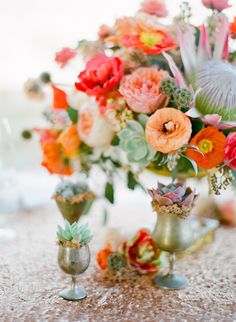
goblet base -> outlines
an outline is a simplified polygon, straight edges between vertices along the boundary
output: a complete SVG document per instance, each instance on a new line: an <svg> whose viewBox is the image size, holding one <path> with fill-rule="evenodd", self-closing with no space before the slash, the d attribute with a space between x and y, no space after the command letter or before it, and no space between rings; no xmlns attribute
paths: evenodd
<svg viewBox="0 0 236 322"><path fill-rule="evenodd" d="M185 288L187 286L188 282L187 278L179 274L173 273L174 274L158 275L154 278L154 284L159 287L161 288L173 290L176 290Z"/></svg>
<svg viewBox="0 0 236 322"><path fill-rule="evenodd" d="M85 290L81 288L77 287L73 289L71 288L66 289L59 293L59 296L66 300L71 301L78 301L87 297L87 294Z"/></svg>

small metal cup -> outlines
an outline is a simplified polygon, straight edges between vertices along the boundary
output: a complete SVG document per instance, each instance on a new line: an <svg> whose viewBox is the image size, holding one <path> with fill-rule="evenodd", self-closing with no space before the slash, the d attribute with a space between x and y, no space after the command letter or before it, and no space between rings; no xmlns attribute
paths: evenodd
<svg viewBox="0 0 236 322"><path fill-rule="evenodd" d="M86 271L89 266L90 260L90 251L88 245L82 245L79 249L61 246L60 244L58 252L58 263L63 272L72 276L72 287L67 289L63 290L59 295L66 300L76 301L84 298L88 295L83 289L76 286L76 277Z"/></svg>
<svg viewBox="0 0 236 322"><path fill-rule="evenodd" d="M161 250L169 252L169 270L168 274L164 275L157 275L154 279L154 283L158 286L163 288L172 289L180 289L185 287L188 283L187 278L174 272L175 253L182 251L186 249L191 246L194 240L194 232L190 223L189 218L181 218L175 214L169 213L159 213L157 223L153 234L153 238L156 245Z"/></svg>

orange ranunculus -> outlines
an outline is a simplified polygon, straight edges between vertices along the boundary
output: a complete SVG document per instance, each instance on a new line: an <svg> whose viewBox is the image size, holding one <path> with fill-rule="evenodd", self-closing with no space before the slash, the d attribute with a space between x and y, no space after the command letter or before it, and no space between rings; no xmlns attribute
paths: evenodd
<svg viewBox="0 0 236 322"><path fill-rule="evenodd" d="M211 169L215 167L224 161L224 156L225 152L224 152L226 144L226 136L215 127L210 126L203 129L197 134L193 138L191 141L191 144L195 145L201 152L191 150L187 150L186 153L187 156L195 161L200 168L207 169Z"/></svg>
<svg viewBox="0 0 236 322"><path fill-rule="evenodd" d="M53 108L58 109L67 109L69 105L68 104L66 94L65 92L54 85L52 85L53 93Z"/></svg>
<svg viewBox="0 0 236 322"><path fill-rule="evenodd" d="M155 55L159 54L163 52L172 50L176 47L176 43L173 37L169 35L169 34L162 30L153 30L147 31L143 30L137 34L125 34L125 35L121 37L120 41L125 47L140 50L150 55Z"/></svg>
<svg viewBox="0 0 236 322"><path fill-rule="evenodd" d="M102 269L106 269L108 266L108 259L109 255L113 252L112 251L110 247L107 247L103 249L98 252L97 257L97 262L100 268Z"/></svg>
<svg viewBox="0 0 236 322"><path fill-rule="evenodd" d="M236 17L234 17L234 21L231 23L230 24L230 33L232 37L232 38L236 38Z"/></svg>
<svg viewBox="0 0 236 322"><path fill-rule="evenodd" d="M77 126L74 124L61 133L58 139L58 141L62 146L64 150L65 155L68 157L69 157L73 156L76 152L80 144L80 140L79 135L77 130Z"/></svg>
<svg viewBox="0 0 236 322"><path fill-rule="evenodd" d="M182 112L174 108L163 108L156 111L149 119L146 125L146 139L149 145L153 147L156 150L163 153L168 153L176 150L180 148L184 145L188 143L191 136L192 131L192 127L190 119Z"/></svg>

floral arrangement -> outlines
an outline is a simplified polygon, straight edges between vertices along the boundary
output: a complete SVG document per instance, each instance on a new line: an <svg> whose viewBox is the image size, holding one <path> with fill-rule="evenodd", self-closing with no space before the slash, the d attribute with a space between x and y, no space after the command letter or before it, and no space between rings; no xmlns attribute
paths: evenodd
<svg viewBox="0 0 236 322"><path fill-rule="evenodd" d="M119 233L113 231L112 234L108 234L106 243L105 248L99 251L97 255L97 262L100 268L105 271L113 274L115 273L124 272L125 270L129 270L143 274L153 273L157 271L160 267L161 263L160 256L160 251L156 247L149 231L145 229L140 229L134 237L129 241L122 240L122 239Z"/></svg>
<svg viewBox="0 0 236 322"><path fill-rule="evenodd" d="M63 246L66 247L77 248L77 249L87 244L91 241L92 237L92 236L89 229L88 228L88 224L85 224L80 226L76 223L71 224L67 221L65 219L65 228L62 228L59 224L58 227L57 236L58 240L58 244Z"/></svg>
<svg viewBox="0 0 236 322"><path fill-rule="evenodd" d="M159 182L157 183L157 187L155 190L154 188L149 190L149 193L152 198L152 205L154 210L158 212L166 213L170 213L174 214L183 218L188 216L193 207L195 200L197 196L193 190L189 187L186 187L186 182L181 182L173 183L165 185Z"/></svg>
<svg viewBox="0 0 236 322"><path fill-rule="evenodd" d="M98 34L98 39L94 41L80 40L75 48L64 48L56 54L55 61L62 69L71 67L71 61L82 60L84 68L77 71L78 79L71 79L71 84L64 84L62 80L57 80L47 73L43 73L38 79L28 81L25 86L26 93L32 98L42 99L44 95L44 86L49 86L53 95L51 107L44 113L50 125L45 129L33 129L39 134L43 157L42 165L47 168L50 173L69 176L78 170L89 175L94 166L99 166L106 176L107 180L104 187L104 195L112 204L114 200L114 178L118 171L123 170L127 176L127 185L131 190L140 185L138 176L145 169L176 177L208 174L210 191L218 194L228 186L234 184L236 175L236 25L236 17L231 23L223 11L231 7L228 0L202 0L202 4L209 9L209 15L201 27L191 24L192 10L188 3L184 2L181 7L180 12L169 25L163 23L161 19L169 14L163 0L144 0L135 16L118 18L113 26L101 25ZM161 188L153 193L160 200ZM30 136L28 132L24 132L25 138Z"/></svg>

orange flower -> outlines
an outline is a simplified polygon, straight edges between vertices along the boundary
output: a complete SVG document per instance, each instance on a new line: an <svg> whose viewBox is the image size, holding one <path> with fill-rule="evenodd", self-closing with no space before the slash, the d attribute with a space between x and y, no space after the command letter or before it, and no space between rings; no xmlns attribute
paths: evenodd
<svg viewBox="0 0 236 322"><path fill-rule="evenodd" d="M231 23L230 24L230 31L232 38L236 38L236 17L234 17L234 21Z"/></svg>
<svg viewBox="0 0 236 322"><path fill-rule="evenodd" d="M146 139L149 145L153 147L156 150L163 153L168 153L177 150L185 144L187 144L191 136L192 128L191 122L189 118L185 114L179 110L172 108L163 108L156 111L149 119L146 125Z"/></svg>
<svg viewBox="0 0 236 322"><path fill-rule="evenodd" d="M98 252L97 257L97 262L98 264L101 269L106 269L108 265L108 258L109 256L112 252L110 247L107 247L103 249Z"/></svg>
<svg viewBox="0 0 236 322"><path fill-rule="evenodd" d="M197 146L201 153L197 152L198 151L187 150L186 153L187 156L195 161L200 168L207 169L211 169L215 167L224 161L224 152L226 144L226 136L215 127L210 126L203 129L196 135L195 135L191 141L191 144Z"/></svg>
<svg viewBox="0 0 236 322"><path fill-rule="evenodd" d="M71 168L63 158L61 152L61 148L59 143L55 141L50 141L43 144L42 147L44 158L42 164L45 168L46 167L51 174L70 175L72 174L72 170Z"/></svg>
<svg viewBox="0 0 236 322"><path fill-rule="evenodd" d="M58 88L54 85L52 85L53 93L53 108L60 109L66 109L68 108L68 104L66 94L64 91Z"/></svg>
<svg viewBox="0 0 236 322"><path fill-rule="evenodd" d="M172 36L171 36L164 31L160 30L153 30L147 31L143 30L139 34L133 35L135 34L125 34L120 40L122 44L126 47L134 49L138 49L150 55L156 55L166 51L170 51L176 47L176 43Z"/></svg>
<svg viewBox="0 0 236 322"><path fill-rule="evenodd" d="M77 127L74 123L74 125L72 125L67 129L61 133L58 139L58 144L59 142L62 146L64 150L65 155L68 157L72 157L76 152L80 144L80 140L77 129Z"/></svg>
<svg viewBox="0 0 236 322"><path fill-rule="evenodd" d="M58 137L60 133L60 132L56 130L48 129L41 130L39 129L35 129L35 131L39 133L40 137L40 141L43 154L43 160L42 165L47 168L50 173L53 174L67 175L71 175L73 172L72 168L70 167L68 163L68 159L64 155L62 146L58 141Z"/></svg>

